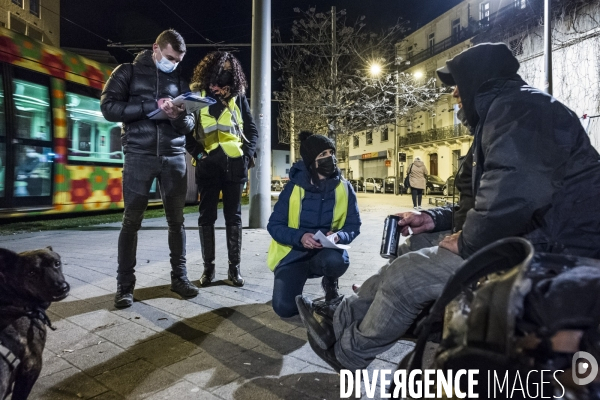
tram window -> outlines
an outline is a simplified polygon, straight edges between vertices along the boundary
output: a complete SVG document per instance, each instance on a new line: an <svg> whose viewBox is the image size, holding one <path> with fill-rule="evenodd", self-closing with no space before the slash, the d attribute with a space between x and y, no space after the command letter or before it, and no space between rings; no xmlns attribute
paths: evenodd
<svg viewBox="0 0 600 400"><path fill-rule="evenodd" d="M15 170L14 195L17 197L38 196L49 196L51 193L52 149L49 147L45 147L22 145L15 146L16 157Z"/></svg>
<svg viewBox="0 0 600 400"><path fill-rule="evenodd" d="M6 146L5 141L6 136L5 113L4 107L5 107L4 99L3 86L3 79L1 74L0 77L0 197L4 197L5 177L6 151Z"/></svg>
<svg viewBox="0 0 600 400"><path fill-rule="evenodd" d="M68 159L72 162L95 162L123 164L123 157L120 136L120 124L106 121L101 113L99 99L77 93L67 92L66 102L68 137Z"/></svg>
<svg viewBox="0 0 600 400"><path fill-rule="evenodd" d="M51 112L49 95L49 91L46 86L20 79L13 79L13 94L16 111L15 113L16 121L16 137L24 139L31 139L49 141L51 140L50 129Z"/></svg>

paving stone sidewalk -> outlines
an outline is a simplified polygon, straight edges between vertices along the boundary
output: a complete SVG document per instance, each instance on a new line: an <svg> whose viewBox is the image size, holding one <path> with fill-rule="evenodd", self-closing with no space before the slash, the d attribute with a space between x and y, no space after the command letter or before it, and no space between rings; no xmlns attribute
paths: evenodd
<svg viewBox="0 0 600 400"><path fill-rule="evenodd" d="M137 276L134 306L120 311L112 305L116 285L117 245L120 223L75 229L0 236L0 246L17 252L50 245L62 256L65 274L72 288L69 298L51 306L48 313L57 330L48 332L42 372L30 399L239 399L339 399L339 376L313 353L307 342L304 328L280 320L270 306L273 276L264 263L271 238L266 230L243 229L242 271L247 283L242 289L230 286L227 280L227 264L224 220L220 211L216 232L217 268L216 283L200 290L200 296L185 301L168 289L170 285L166 221L162 217L145 221L139 234ZM340 280L341 293L350 295L352 283L360 283L379 269L385 262L378 254L385 215L413 208L409 197L378 194L358 194L363 224L360 235L350 249L351 267ZM197 229L197 213L186 216L188 275L196 284L201 274L201 254ZM375 360L369 369L391 369L412 346L411 342L401 342ZM311 279L305 287L305 293L313 297L321 297L320 279ZM243 208L244 227L248 225L248 206Z"/></svg>

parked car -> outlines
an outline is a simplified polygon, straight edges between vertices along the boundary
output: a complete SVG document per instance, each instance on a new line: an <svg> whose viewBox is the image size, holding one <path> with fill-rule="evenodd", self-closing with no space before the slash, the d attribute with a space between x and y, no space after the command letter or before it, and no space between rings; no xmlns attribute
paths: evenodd
<svg viewBox="0 0 600 400"><path fill-rule="evenodd" d="M443 187L443 192L444 196L451 196L454 194L458 194L458 192L454 187L455 176L451 175L446 181L446 182Z"/></svg>
<svg viewBox="0 0 600 400"><path fill-rule="evenodd" d="M272 180L271 183L271 190L274 191L282 191L284 186L281 180Z"/></svg>
<svg viewBox="0 0 600 400"><path fill-rule="evenodd" d="M382 178L366 178L364 183L366 192L371 191L374 193L378 192L383 193L383 188L384 184Z"/></svg>
<svg viewBox="0 0 600 400"><path fill-rule="evenodd" d="M365 190L364 189L364 184L362 180L350 179L349 181L356 192Z"/></svg>
<svg viewBox="0 0 600 400"><path fill-rule="evenodd" d="M385 178L384 183L384 189L385 193L394 193L394 183L397 179L393 176L389 176ZM400 194L407 193L407 189L404 186L403 182L399 178L398 187L398 193Z"/></svg>
<svg viewBox="0 0 600 400"><path fill-rule="evenodd" d="M443 188L445 184L445 183L439 176L435 175L427 175L426 181L426 185L425 194L438 193L443 193Z"/></svg>

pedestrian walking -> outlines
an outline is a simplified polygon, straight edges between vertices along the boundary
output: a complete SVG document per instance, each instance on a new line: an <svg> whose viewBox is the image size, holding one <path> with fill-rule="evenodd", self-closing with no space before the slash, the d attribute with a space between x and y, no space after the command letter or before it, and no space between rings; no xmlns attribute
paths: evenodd
<svg viewBox="0 0 600 400"><path fill-rule="evenodd" d="M409 179L413 204L413 208L418 210L422 209L421 205L423 193L426 187L426 178L428 174L428 171L426 167L420 157L415 157L413 163L409 167Z"/></svg>

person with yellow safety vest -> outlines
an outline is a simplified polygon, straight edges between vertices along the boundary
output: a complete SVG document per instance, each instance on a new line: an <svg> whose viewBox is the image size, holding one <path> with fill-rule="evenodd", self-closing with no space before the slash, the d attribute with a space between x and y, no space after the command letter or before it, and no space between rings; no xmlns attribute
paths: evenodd
<svg viewBox="0 0 600 400"><path fill-rule="evenodd" d="M274 273L274 284L272 306L277 315L283 318L289 318L298 314L295 297L301 294L307 279L321 277L326 301L331 302L339 298L338 289L338 278L345 273L349 265L349 258L346 250L325 248L313 237L319 231L327 235L336 235L335 242L341 244L349 244L359 235L361 223L355 194L351 184L342 177L336 164L335 151L335 144L327 137L304 131L299 133L301 161L294 164L289 172L290 181L282 191L271 215L267 228L273 239L268 253L267 264Z"/></svg>
<svg viewBox="0 0 600 400"><path fill-rule="evenodd" d="M241 195L244 184L247 180L249 164L253 162L258 134L245 93L247 82L240 63L231 53L216 51L205 56L196 67L192 79L191 90L200 92L202 96L208 96L217 99L216 103L199 111L196 119L197 123L194 130L187 137L187 148L194 158L196 182L200 193L198 226L204 264L204 271L199 282L201 286L207 286L215 279L215 224L220 191L222 192L223 210L225 219L229 266L228 271L228 279L236 286L244 286L244 280L240 273L242 229L241 218Z"/></svg>

